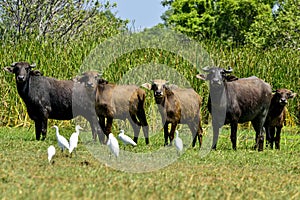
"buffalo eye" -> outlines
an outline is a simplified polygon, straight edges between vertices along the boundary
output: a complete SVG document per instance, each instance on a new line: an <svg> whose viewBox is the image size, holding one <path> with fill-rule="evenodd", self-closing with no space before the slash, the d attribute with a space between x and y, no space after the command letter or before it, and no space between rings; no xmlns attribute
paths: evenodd
<svg viewBox="0 0 300 200"><path fill-rule="evenodd" d="M18 72L19 74L20 68L18 67L14 67L13 69L13 73L17 74Z"/></svg>
<svg viewBox="0 0 300 200"><path fill-rule="evenodd" d="M151 89L153 90L157 90L158 88L156 84L152 84Z"/></svg>

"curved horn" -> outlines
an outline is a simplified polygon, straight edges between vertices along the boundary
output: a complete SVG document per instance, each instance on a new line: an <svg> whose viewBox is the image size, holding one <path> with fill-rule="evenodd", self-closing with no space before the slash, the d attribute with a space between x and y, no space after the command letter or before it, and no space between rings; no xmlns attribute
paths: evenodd
<svg viewBox="0 0 300 200"><path fill-rule="evenodd" d="M224 69L224 72L227 73L232 73L233 71L233 70L230 66L228 70Z"/></svg>
<svg viewBox="0 0 300 200"><path fill-rule="evenodd" d="M102 77L103 73L102 72L98 72L97 75L97 77Z"/></svg>
<svg viewBox="0 0 300 200"><path fill-rule="evenodd" d="M36 66L36 64L34 63L28 66L31 68L35 68Z"/></svg>
<svg viewBox="0 0 300 200"><path fill-rule="evenodd" d="M210 70L209 66L207 66L201 69L205 72L209 72Z"/></svg>
<svg viewBox="0 0 300 200"><path fill-rule="evenodd" d="M19 62L13 62L11 65L11 67L13 67Z"/></svg>

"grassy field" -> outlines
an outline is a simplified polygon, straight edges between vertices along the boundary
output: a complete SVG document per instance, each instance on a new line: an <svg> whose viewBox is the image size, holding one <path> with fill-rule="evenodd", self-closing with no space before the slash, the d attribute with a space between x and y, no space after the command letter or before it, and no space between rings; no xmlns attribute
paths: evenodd
<svg viewBox="0 0 300 200"><path fill-rule="evenodd" d="M281 150L266 150L260 153L251 149L254 142L254 134L252 130L238 130L238 151L231 150L228 127L223 128L221 133L217 151L212 151L204 157L200 157L198 147L194 148L188 147L182 156L164 168L145 173L132 173L115 170L99 160L89 151L90 143L86 138L91 138L91 133L86 132L81 135L77 152L77 156L70 157L68 152L61 153L58 149L53 128L48 130L48 138L44 141L35 141L34 128L1 128L0 129L0 199L124 199L250 199L300 199L300 141L299 128L285 127L282 134ZM126 152L145 152L149 150L162 147L163 141L162 133L150 137L151 146L146 147L141 137L138 147L128 147ZM53 143L57 150L53 164L49 164L47 158L47 147ZM69 138L73 130L61 128L61 134ZM113 162L122 163L125 153L121 152L119 159L110 158ZM93 144L94 147L107 150L105 145ZM173 147L163 148L172 151L176 154ZM143 164L152 165L148 161Z"/></svg>

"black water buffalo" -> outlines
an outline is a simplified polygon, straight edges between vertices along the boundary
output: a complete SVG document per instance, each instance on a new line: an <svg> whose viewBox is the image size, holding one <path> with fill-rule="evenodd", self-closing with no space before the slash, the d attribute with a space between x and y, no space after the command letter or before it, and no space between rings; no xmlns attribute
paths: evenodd
<svg viewBox="0 0 300 200"><path fill-rule="evenodd" d="M202 70L208 73L207 75L199 74L195 77L209 81L210 91L208 103L208 107L209 111L212 115L212 122L214 135L212 148L216 149L219 133L219 129L225 124L230 124L231 128L231 136L232 148L236 151L237 131L238 123L242 123L251 121L256 133L256 145L258 145L258 150L262 152L264 139L263 134L263 127L269 108L272 96L271 86L262 80L254 76L252 77L239 79L233 76L229 75L233 71L231 68L228 70L216 67L210 68L207 67Z"/></svg>
<svg viewBox="0 0 300 200"><path fill-rule="evenodd" d="M286 116L286 112L287 112L285 107L288 103L288 99L294 98L297 94L292 91L287 89L282 88L284 89L277 89L273 95L267 117L264 125L266 132L266 141L267 139L266 145L269 146L270 144L270 148L273 149L273 144L275 141L275 147L276 149L280 149L280 136L281 130L284 124ZM275 134L275 128L276 130L276 137Z"/></svg>
<svg viewBox="0 0 300 200"><path fill-rule="evenodd" d="M94 71L85 72L82 76L78 78L78 81L85 84L85 86L90 93L92 97L95 101L95 108L99 121L101 127L104 132L107 136L111 133L113 119L119 119L124 120L128 119L134 131L134 141L137 143L138 138L141 126L142 127L144 134L146 144L149 144L149 138L148 134L149 130L144 107L145 99L145 91L137 86L135 85L118 85L113 83L109 83L107 80L100 78L98 73Z"/></svg>
<svg viewBox="0 0 300 200"><path fill-rule="evenodd" d="M200 148L202 143L202 130L200 117L200 113L201 101L200 97L193 89L187 88L180 88L174 85L168 85L167 81L163 80L153 80L151 84L147 83L143 84L142 86L150 90L153 90L156 104L158 104L160 113L162 117L162 121L164 126L164 134L165 144L163 145L168 145L168 137L171 144L174 138L174 133L178 124L187 124L192 133L193 137L193 141L192 146L194 147L198 137ZM168 124L171 124L171 128L170 133L168 130Z"/></svg>
<svg viewBox="0 0 300 200"><path fill-rule="evenodd" d="M91 126L94 140L96 139L96 134L99 134L99 139L105 136L100 136L100 128L94 107L87 97L87 94L83 85L79 83L75 83L70 80L59 80L49 77L42 76L38 70L31 70L36 66L25 62L16 62L9 67L5 67L4 70L15 75L17 89L20 96L26 105L29 117L35 122L36 139L39 141L42 133L42 140L46 139L48 119L69 120L79 115L81 115L88 120Z"/></svg>

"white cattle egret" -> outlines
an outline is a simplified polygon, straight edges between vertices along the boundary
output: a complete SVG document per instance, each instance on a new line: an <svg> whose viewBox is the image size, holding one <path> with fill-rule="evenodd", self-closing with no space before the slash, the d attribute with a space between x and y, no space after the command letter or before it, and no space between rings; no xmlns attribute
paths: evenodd
<svg viewBox="0 0 300 200"><path fill-rule="evenodd" d="M120 132L118 136L118 138L122 141L124 145L130 144L134 146L138 145L128 136L124 134L124 130L120 130Z"/></svg>
<svg viewBox="0 0 300 200"><path fill-rule="evenodd" d="M76 154L76 150L78 142L79 132L79 130L83 130L81 129L83 128L78 125L76 125L75 130L74 134L73 132L71 136L70 135L69 144L69 153L71 154L74 149L75 156Z"/></svg>
<svg viewBox="0 0 300 200"><path fill-rule="evenodd" d="M61 149L62 153L65 148L69 149L69 144L66 138L65 138L61 135L59 133L59 128L55 125L51 128L55 128L56 130L56 136L58 144L58 145Z"/></svg>
<svg viewBox="0 0 300 200"><path fill-rule="evenodd" d="M119 145L117 140L111 132L108 137L107 145L112 153L117 157L119 156Z"/></svg>
<svg viewBox="0 0 300 200"><path fill-rule="evenodd" d="M175 142L175 146L177 150L177 153L180 154L180 153L183 149L183 143L181 138L179 138L178 133L179 135L178 130L176 130L176 137L174 141Z"/></svg>
<svg viewBox="0 0 300 200"><path fill-rule="evenodd" d="M52 145L50 145L47 150L48 156L48 160L50 164L51 160L55 154L56 151L54 146Z"/></svg>

